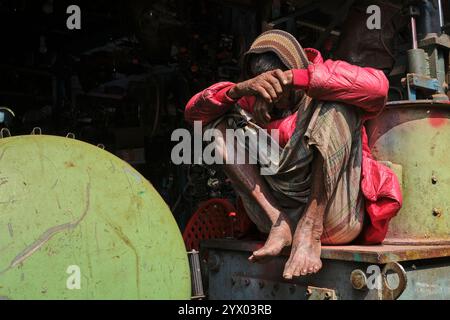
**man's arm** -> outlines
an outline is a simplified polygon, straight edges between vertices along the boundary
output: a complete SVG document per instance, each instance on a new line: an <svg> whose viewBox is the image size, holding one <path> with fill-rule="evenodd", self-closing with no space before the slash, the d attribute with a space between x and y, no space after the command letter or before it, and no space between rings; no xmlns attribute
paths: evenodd
<svg viewBox="0 0 450 320"><path fill-rule="evenodd" d="M219 82L200 92L193 96L186 105L185 112L185 120L191 123L195 121L201 121L205 123L208 123L218 118L229 110L233 104L237 103L238 99L233 99L229 97L227 93L236 84L229 82Z"/></svg>
<svg viewBox="0 0 450 320"><path fill-rule="evenodd" d="M275 101L282 94L284 86L291 82L291 73L288 78L282 70L275 70L266 72L253 78L236 84L229 82L221 82L213 85L192 97L186 106L185 113L185 118L188 122L201 121L206 123L210 122L226 113L232 105L237 103L246 111L253 113L253 109L257 95L269 104ZM270 119L263 119L269 121Z"/></svg>
<svg viewBox="0 0 450 320"><path fill-rule="evenodd" d="M296 89L305 90L310 97L320 100L341 102L358 107L369 113L374 113L383 108L387 100L389 86L389 82L383 72L379 70L371 68L364 68L353 65L343 61L338 61L328 60L323 63L313 64L306 69L298 70L292 70L293 79L292 83Z"/></svg>

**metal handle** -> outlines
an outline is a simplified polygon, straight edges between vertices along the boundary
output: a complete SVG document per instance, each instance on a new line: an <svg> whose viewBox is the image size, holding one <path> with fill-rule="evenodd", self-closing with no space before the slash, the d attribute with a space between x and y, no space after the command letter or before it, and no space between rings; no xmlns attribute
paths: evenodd
<svg viewBox="0 0 450 320"><path fill-rule="evenodd" d="M33 127L31 134L34 135L41 135L42 133L42 131L40 127L35 127L34 129Z"/></svg>
<svg viewBox="0 0 450 320"><path fill-rule="evenodd" d="M8 128L2 128L0 131L0 139L2 139L6 137L11 137L11 134Z"/></svg>
<svg viewBox="0 0 450 320"><path fill-rule="evenodd" d="M382 289L382 296L383 300L396 300L403 292L406 288L407 284L407 278L406 273L403 267L399 263L395 262L392 262L385 265L382 272L382 282L383 280ZM392 271L397 275L399 279L399 283L397 288L390 288L387 279L387 271Z"/></svg>

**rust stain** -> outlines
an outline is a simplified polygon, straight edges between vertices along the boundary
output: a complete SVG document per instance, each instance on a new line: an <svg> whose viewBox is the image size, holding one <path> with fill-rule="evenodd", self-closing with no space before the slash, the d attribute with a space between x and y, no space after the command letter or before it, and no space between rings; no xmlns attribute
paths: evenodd
<svg viewBox="0 0 450 320"><path fill-rule="evenodd" d="M71 168L75 167L75 165L72 161L69 161L65 162L65 167L67 168Z"/></svg>
<svg viewBox="0 0 450 320"><path fill-rule="evenodd" d="M443 126L447 124L448 120L446 116L442 113L437 111L432 111L428 120L431 126L435 128L438 128Z"/></svg>
<svg viewBox="0 0 450 320"><path fill-rule="evenodd" d="M105 220L105 221L113 230L116 234L124 243L127 246L132 250L135 256L135 260L136 266L135 265L136 277L136 284L138 296L139 299L140 297L140 258L138 254L137 250L130 240L125 234L121 228L121 227L116 224L113 222L107 217L102 215L102 216Z"/></svg>
<svg viewBox="0 0 450 320"><path fill-rule="evenodd" d="M4 177L0 178L0 186L4 185L4 184L8 183L8 179L6 178L2 178Z"/></svg>

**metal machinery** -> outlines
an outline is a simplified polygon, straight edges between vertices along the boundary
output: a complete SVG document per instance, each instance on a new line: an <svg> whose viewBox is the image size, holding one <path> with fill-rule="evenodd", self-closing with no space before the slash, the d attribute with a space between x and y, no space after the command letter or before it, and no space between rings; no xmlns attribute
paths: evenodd
<svg viewBox="0 0 450 320"><path fill-rule="evenodd" d="M233 240L210 240L203 243L203 254L208 257L206 270L209 286L209 298L217 299L450 299L450 170L448 156L448 146L450 139L450 106L447 88L449 73L448 64L450 44L450 36L442 32L444 23L441 1L410 1L406 7L410 18L413 43L407 54L407 73L402 82L407 100L389 102L384 111L367 125L370 146L376 159L391 167L398 176L402 186L404 201L403 208L391 222L389 232L382 246L352 246L324 247L322 252L323 268L318 274L287 281L281 277L288 252L266 264L251 264L246 258L262 243Z"/></svg>
<svg viewBox="0 0 450 320"><path fill-rule="evenodd" d="M188 259L179 229L168 207L149 182L125 162L98 147L66 137L40 135L40 130L36 129L28 136L7 137L8 130L3 129L0 141L0 288L0 299L190 299L190 277Z"/></svg>

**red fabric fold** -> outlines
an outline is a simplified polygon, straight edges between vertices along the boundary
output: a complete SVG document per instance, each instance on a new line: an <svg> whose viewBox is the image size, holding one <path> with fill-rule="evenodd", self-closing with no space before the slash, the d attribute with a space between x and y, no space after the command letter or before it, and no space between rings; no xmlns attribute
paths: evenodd
<svg viewBox="0 0 450 320"><path fill-rule="evenodd" d="M382 242L387 234L389 222L397 213L402 206L402 198L401 187L397 177L391 169L375 160L372 155L369 148L367 135L364 126L362 132L363 154L362 169L361 190L365 198L365 208L370 221L366 223L358 242L365 244L377 244Z"/></svg>

